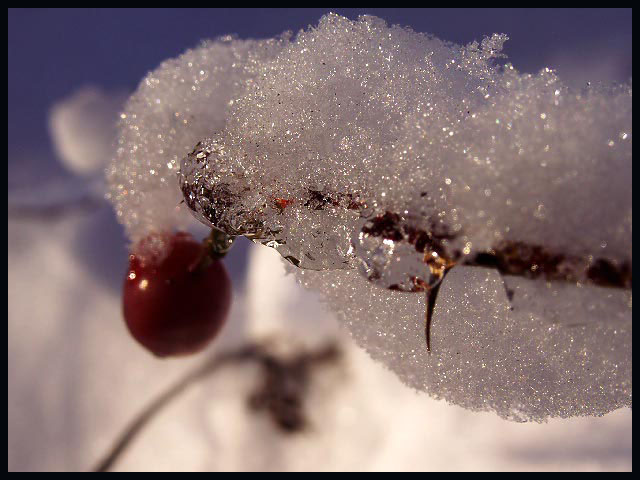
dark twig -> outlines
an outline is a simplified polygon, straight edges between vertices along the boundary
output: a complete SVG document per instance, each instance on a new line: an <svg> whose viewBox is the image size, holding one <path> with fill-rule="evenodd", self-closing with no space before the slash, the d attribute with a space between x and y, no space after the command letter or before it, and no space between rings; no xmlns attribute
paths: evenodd
<svg viewBox="0 0 640 480"><path fill-rule="evenodd" d="M304 395L310 380L309 375L311 367L335 360L339 354L338 348L333 343L317 351L299 353L289 360L279 358L262 345L251 344L242 348L212 357L191 371L154 399L131 421L101 461L94 467L93 472L108 472L139 433L161 409L181 394L189 387L225 366L239 362L254 361L260 364L264 372L264 383L250 396L249 403L255 411L265 409L269 413L277 426L283 431L291 433L300 430L305 424L302 407Z"/></svg>
<svg viewBox="0 0 640 480"><path fill-rule="evenodd" d="M213 357L189 372L148 404L133 420L125 429L110 449L107 455L93 468L93 472L107 472L112 467L129 445L143 428L161 409L187 389L191 385L211 374L220 368L231 363L255 357L259 350L259 346L251 345L232 352L226 353Z"/></svg>

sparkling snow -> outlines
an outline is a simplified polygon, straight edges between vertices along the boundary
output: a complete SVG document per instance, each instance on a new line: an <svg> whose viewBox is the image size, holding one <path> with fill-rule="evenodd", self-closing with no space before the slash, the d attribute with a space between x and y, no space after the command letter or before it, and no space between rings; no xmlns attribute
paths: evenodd
<svg viewBox="0 0 640 480"><path fill-rule="evenodd" d="M425 294L390 291L384 280L425 268L420 258L398 243L358 248L357 240L366 220L393 211L412 229L445 229L451 237L444 243L447 255L467 256L496 249L500 242L524 242L588 262L604 257L615 265L631 265L631 210L632 106L630 85L570 90L550 69L527 75L496 64L506 37L498 34L462 47L367 16L354 21L328 14L313 29L261 42L225 39L205 44L163 64L144 79L121 115L118 151L108 171L111 199L132 243L158 230L191 228L190 209L203 224L246 235L281 252L303 285L319 292L358 344L396 373L408 385L473 410L489 410L515 421L603 414L631 403L631 291L576 283L568 284L499 276L495 270L456 266L443 282L437 302L432 332L433 354L426 354L424 342ZM361 265L382 265L382 285L371 284L357 269ZM515 292L510 304L505 290Z"/></svg>

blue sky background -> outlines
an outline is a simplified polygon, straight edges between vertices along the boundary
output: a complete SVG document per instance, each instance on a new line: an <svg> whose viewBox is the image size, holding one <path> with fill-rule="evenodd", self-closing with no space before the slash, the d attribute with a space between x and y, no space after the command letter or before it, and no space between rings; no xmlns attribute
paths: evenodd
<svg viewBox="0 0 640 480"><path fill-rule="evenodd" d="M162 61L198 44L200 40L230 33L243 37L263 38L275 35L285 30L296 31L316 22L325 12L333 11L354 19L359 15L367 13L379 16L394 24L407 25L418 31L431 33L438 37L458 43L466 43L495 32L506 33L511 37L505 49L513 65L524 71L535 71L546 66L558 67L560 74L573 81L576 69L591 80L626 80L632 75L632 9L373 9L108 9L8 9L8 142L9 160L24 159L35 154L44 162L54 157L47 129L47 115L52 104L86 85L96 85L108 90L124 89L131 92L147 72L153 69Z"/></svg>

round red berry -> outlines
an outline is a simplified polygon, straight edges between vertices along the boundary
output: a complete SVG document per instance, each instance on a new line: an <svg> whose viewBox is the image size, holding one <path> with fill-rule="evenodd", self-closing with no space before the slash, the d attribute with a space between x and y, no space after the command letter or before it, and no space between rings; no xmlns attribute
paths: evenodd
<svg viewBox="0 0 640 480"><path fill-rule="evenodd" d="M123 308L126 325L134 338L142 345L154 354L161 357L191 354L202 350L216 335L224 324L231 304L232 292L230 278L222 262L207 257L205 248L188 234L181 232L165 238L167 244L161 257L131 254L129 267L123 288ZM143 251L144 246L135 251Z"/></svg>

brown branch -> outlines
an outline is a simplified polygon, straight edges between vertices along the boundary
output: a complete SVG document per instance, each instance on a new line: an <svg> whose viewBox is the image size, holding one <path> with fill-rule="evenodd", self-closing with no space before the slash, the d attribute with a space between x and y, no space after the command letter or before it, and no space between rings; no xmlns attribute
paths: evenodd
<svg viewBox="0 0 640 480"><path fill-rule="evenodd" d="M249 345L238 350L218 355L207 360L201 365L190 371L173 385L156 397L140 412L134 418L118 438L103 458L92 470L96 472L108 472L134 439L156 414L171 401L185 391L188 387L216 371L220 368L233 362L245 360L256 356L260 352L260 347L253 345Z"/></svg>
<svg viewBox="0 0 640 480"><path fill-rule="evenodd" d="M308 387L310 367L320 365L337 359L340 353L335 344L330 344L316 351L308 352L303 351L289 359L282 359L267 350L264 345L250 344L236 350L214 356L187 373L174 384L155 398L134 417L99 463L92 470L99 473L109 471L144 427L168 404L175 399L189 387L217 371L222 367L235 363L247 361L256 361L261 365L264 373L264 381L249 398L249 406L255 411L266 410L271 416L276 425L283 431L289 433L300 431L305 425L303 410L303 396Z"/></svg>
<svg viewBox="0 0 640 480"><path fill-rule="evenodd" d="M445 226L433 224L428 231L418 229L405 222L400 215L391 212L387 212L367 221L362 230L367 236L383 238L396 242L404 242L413 246L418 253L424 254L426 258L431 258L429 254L433 252L437 253L439 258L443 259L447 269L457 264L496 269L501 275L522 277L532 279L542 278L548 281L589 284L602 287L632 289L632 270L630 261L618 261L603 257L595 258L589 255L580 256L555 250L539 245L515 241L500 241L488 251L464 256L461 251L451 247L451 243L460 235L449 231ZM424 291L423 285L417 283L411 291Z"/></svg>

